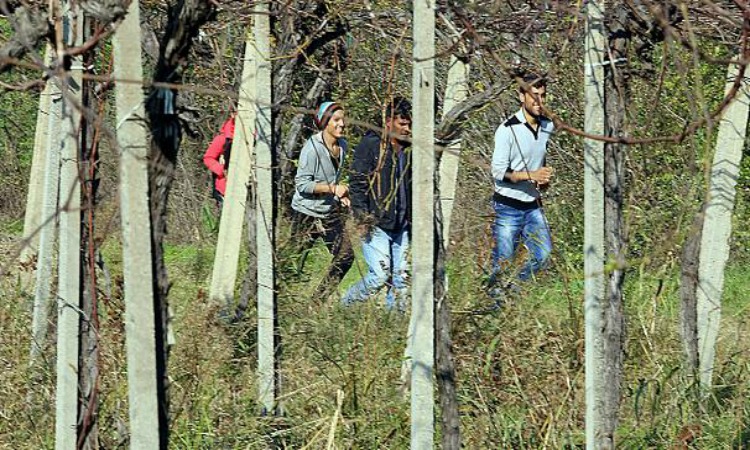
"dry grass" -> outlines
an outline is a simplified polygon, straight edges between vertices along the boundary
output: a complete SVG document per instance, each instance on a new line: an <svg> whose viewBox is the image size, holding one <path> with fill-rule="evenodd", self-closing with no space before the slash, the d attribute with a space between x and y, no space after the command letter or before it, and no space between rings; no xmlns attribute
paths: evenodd
<svg viewBox="0 0 750 450"><path fill-rule="evenodd" d="M206 302L213 247L174 247L168 251L177 342L171 354L172 448L186 449L241 448L326 448L332 436L336 448L409 448L409 407L399 381L408 318L385 311L378 301L342 308L332 300L309 299L306 293L329 259L323 250L312 253L307 271L311 279L282 283L279 304L282 349L281 380L283 414L277 417L259 417L255 382L256 332L251 307L248 322L231 326L216 320L216 308ZM484 303L479 284L481 273L475 259L462 259L457 249L450 268L456 354L464 447L469 448L584 448L582 284L580 274L551 272L501 311L481 316L465 313ZM746 269L734 268L728 278L715 393L704 412L693 407L689 380L680 369L681 349L677 332L677 285L672 273L665 274L660 296L655 296L658 278L631 274L628 284L628 328L627 361L619 438L622 448L671 448L687 425L699 430L693 439L694 448L743 448L747 447L750 385L750 329L743 294L747 290ZM0 310L0 395L0 448L29 449L53 448L53 361L48 359L39 382L28 382L29 296L8 276L1 281L3 306ZM117 243L105 245L105 256L114 279L112 297L102 302L102 350L100 432L104 449L122 445L127 424L127 389L122 322L122 306L117 287ZM352 283L358 277L353 272L344 283Z"/></svg>

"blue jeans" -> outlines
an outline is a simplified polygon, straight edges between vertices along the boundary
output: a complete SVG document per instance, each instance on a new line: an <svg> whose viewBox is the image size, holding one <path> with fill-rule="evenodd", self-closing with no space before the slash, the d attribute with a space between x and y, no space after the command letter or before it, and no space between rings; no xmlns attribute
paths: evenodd
<svg viewBox="0 0 750 450"><path fill-rule="evenodd" d="M493 227L493 236L496 244L493 250L493 264L490 285L494 284L499 276L506 275L519 243L522 241L529 251L528 256L517 276L522 281L528 280L536 273L546 267L552 250L552 243L548 224L541 208L519 209L494 201L493 202L496 215Z"/></svg>
<svg viewBox="0 0 750 450"><path fill-rule="evenodd" d="M363 254L368 270L362 279L348 290L342 299L343 304L348 305L358 301L363 301L375 294L391 279L386 299L386 305L389 309L395 307L397 299L399 308L404 309L408 290L407 257L409 246L409 231L407 226L397 231L386 231L375 226L363 241Z"/></svg>

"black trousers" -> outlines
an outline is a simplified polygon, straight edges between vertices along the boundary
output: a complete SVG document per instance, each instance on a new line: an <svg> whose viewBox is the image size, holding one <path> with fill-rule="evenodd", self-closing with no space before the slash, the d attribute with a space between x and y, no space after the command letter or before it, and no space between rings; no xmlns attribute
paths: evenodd
<svg viewBox="0 0 750 450"><path fill-rule="evenodd" d="M326 218L317 218L295 211L293 211L292 232L290 240L293 253L300 256L299 268L300 272L308 252L319 238L323 241L333 258L325 276L319 284L313 294L314 298L324 299L334 292L354 262L354 253L350 238L346 232L344 225L345 216L338 211Z"/></svg>

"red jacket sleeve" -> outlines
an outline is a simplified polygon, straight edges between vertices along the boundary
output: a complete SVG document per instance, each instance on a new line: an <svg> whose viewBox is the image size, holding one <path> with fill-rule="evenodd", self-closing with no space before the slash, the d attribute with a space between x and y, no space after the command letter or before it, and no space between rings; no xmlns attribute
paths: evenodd
<svg viewBox="0 0 750 450"><path fill-rule="evenodd" d="M218 176L223 176L224 165L219 162L219 158L222 156L226 139L225 133L221 133L214 137L214 138L211 142L203 157L203 161L205 165L210 171Z"/></svg>

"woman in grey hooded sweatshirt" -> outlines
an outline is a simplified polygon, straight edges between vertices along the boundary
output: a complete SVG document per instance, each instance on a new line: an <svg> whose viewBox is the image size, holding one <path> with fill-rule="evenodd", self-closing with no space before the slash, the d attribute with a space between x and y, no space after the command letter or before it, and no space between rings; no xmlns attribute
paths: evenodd
<svg viewBox="0 0 750 450"><path fill-rule="evenodd" d="M327 273L315 291L314 296L322 300L335 289L353 264L354 258L351 242L344 229L345 216L344 209L350 206L349 190L346 184L340 183L341 171L348 147L347 141L343 136L345 124L345 112L339 104L328 101L320 105L314 118L314 122L320 131L309 138L301 150L295 181L295 190L291 204L293 216L291 241L295 243L296 251L301 257L298 268L300 272L307 252L317 239L322 239L333 258Z"/></svg>

